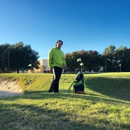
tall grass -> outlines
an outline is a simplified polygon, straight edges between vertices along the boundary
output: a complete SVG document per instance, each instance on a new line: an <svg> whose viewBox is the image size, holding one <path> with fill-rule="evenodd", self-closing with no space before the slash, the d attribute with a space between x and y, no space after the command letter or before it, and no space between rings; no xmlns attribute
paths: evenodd
<svg viewBox="0 0 130 130"><path fill-rule="evenodd" d="M101 74L85 74L86 86L87 86L85 95L78 95L73 93L73 86L67 94L66 92L76 75L70 74L62 75L60 82L60 94L50 93L47 92L49 88L52 78L51 74L0 74L0 80L19 80L22 87L23 85L24 94L23 96L13 97L0 99L0 130L62 130L60 129L67 130L130 130L130 84L130 73L103 73Z"/></svg>

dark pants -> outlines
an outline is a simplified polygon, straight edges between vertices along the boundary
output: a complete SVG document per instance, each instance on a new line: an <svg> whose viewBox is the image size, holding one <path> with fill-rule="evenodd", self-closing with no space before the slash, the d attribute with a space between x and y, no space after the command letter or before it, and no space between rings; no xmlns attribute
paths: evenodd
<svg viewBox="0 0 130 130"><path fill-rule="evenodd" d="M54 92L52 91L56 92L59 92L59 81L61 76L62 70L62 68L58 67L53 67L52 71L53 73L53 80L50 87L49 92Z"/></svg>

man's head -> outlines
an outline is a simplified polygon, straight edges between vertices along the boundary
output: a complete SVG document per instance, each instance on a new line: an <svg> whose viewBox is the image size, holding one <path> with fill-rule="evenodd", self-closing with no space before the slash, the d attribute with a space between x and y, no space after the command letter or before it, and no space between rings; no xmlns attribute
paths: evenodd
<svg viewBox="0 0 130 130"><path fill-rule="evenodd" d="M56 43L56 46L59 50L63 44L63 41L62 40L58 40Z"/></svg>

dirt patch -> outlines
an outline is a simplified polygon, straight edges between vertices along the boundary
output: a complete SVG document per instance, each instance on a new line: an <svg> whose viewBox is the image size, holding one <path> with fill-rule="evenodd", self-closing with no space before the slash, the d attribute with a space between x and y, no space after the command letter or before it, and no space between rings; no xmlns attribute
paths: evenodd
<svg viewBox="0 0 130 130"><path fill-rule="evenodd" d="M19 96L23 94L22 88L21 87L18 81L10 81L6 80L8 81L0 81L0 98L2 98L14 96Z"/></svg>

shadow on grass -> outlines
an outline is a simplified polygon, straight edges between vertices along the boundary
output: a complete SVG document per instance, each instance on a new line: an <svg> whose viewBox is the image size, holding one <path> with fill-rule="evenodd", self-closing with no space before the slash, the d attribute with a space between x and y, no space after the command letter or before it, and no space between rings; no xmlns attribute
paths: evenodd
<svg viewBox="0 0 130 130"><path fill-rule="evenodd" d="M0 98L3 98L15 96L20 96L24 94L20 92L16 92L4 91L0 91Z"/></svg>
<svg viewBox="0 0 130 130"><path fill-rule="evenodd" d="M84 116L80 121L76 120L77 119L79 115L75 113L76 114L69 112L63 112L63 111L59 109L55 109L55 105L53 109L51 109L48 107L48 103L45 103L41 106L32 105L28 105L24 103L22 104L14 103L12 104L1 104L0 107L0 129L2 130L6 130L9 128L10 128L14 130L98 130L107 130L119 128L119 130L121 130L126 129L130 127L130 125L124 124L118 124L110 122L104 119L104 120L99 119L94 117L94 119L90 119L90 117L88 117ZM94 125L99 121L98 126ZM102 125L99 124L101 123Z"/></svg>
<svg viewBox="0 0 130 130"><path fill-rule="evenodd" d="M87 116L81 116L76 113L69 111L64 111L59 108L58 104L54 104L53 101L57 101L61 99L62 100L70 99L71 101L72 102L76 100L77 100L77 98L86 100L90 100L92 104L96 104L100 101L107 103L109 102L114 104L119 103L125 103L129 105L130 103L120 100L109 99L106 97L102 95L94 94L79 95L71 93L61 93L57 94L53 93L49 93L46 91L26 91L24 95L19 97L14 97L3 99L4 100L13 102L8 104L7 103L3 104L1 102L0 107L0 130L8 130L6 129L11 128L14 130L28 130L26 129L35 130L64 130L98 130L110 130L115 129L122 130L129 129L130 125L126 124L120 124L113 122L110 121L104 118L102 119L97 118L99 117L93 117L89 115ZM53 108L48 107L51 103L53 107ZM22 100L25 102L21 103L18 102ZM39 101L39 104L35 102ZM66 103L64 101L63 105Z"/></svg>
<svg viewBox="0 0 130 130"><path fill-rule="evenodd" d="M64 99L62 100L67 99L75 99L79 98L80 99L84 99L89 100L93 102L93 104L100 101L114 104L119 103L121 103L130 104L130 102L125 101L116 99L108 98L102 95L94 94L83 94L67 93L64 92L60 93L49 93L46 91L26 91L23 96L17 97L7 98L7 100L13 100L13 99L15 100L16 98L21 99L28 99L35 100L50 99L58 99L56 100L60 99Z"/></svg>
<svg viewBox="0 0 130 130"><path fill-rule="evenodd" d="M87 87L88 88L94 91L102 94L105 95L118 99L129 101L130 101L130 79L124 78L107 78L99 77L95 77L93 78L89 78L87 79L86 77L86 81Z"/></svg>

